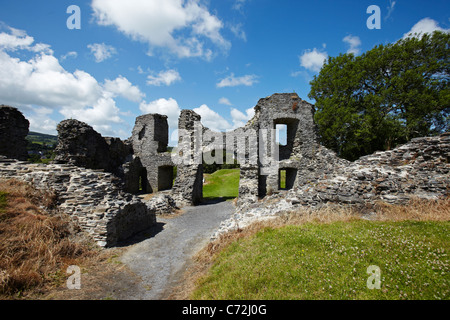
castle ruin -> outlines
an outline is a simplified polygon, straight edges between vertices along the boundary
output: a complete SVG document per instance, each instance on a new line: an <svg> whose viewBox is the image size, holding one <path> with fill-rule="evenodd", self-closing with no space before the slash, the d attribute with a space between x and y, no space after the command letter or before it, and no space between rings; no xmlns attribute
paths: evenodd
<svg viewBox="0 0 450 320"><path fill-rule="evenodd" d="M379 152L352 162L337 157L335 153L320 145L314 120L314 106L303 100L296 93L283 93L260 99L254 109L255 115L245 126L229 132L215 132L201 125L201 116L191 110L182 110L179 118L178 131L178 146L171 152L168 148L169 129L166 115L150 114L137 117L131 138L124 141L118 138L103 137L87 124L73 119L62 121L58 126L58 143L54 163L48 166L31 164L10 159L23 159L23 148L14 154L7 153L10 134L24 140L23 130L28 131L28 123L16 109L4 106L0 107L0 124L1 134L0 153L8 158L0 159L0 177L26 180L40 188L51 188L60 194L60 207L79 221L84 229L91 233L101 246L111 246L124 239L155 224L157 214L170 212L177 208L199 204L203 198L203 161L222 163L222 150L226 150L227 162L237 159L240 166L239 194L237 204L237 213L260 211L269 197L277 203L270 211L291 210L299 206L312 207L329 203L366 205L378 201L393 203L404 203L413 197L432 199L448 196L450 161L450 137L448 133L435 137L413 139L410 143L390 151ZM276 128L281 125L285 128L286 140L276 141ZM11 119L21 119L20 134L12 134L11 124L16 123ZM134 195L141 193L155 193L154 197L144 202ZM281 174L285 177L285 185L281 185Z"/></svg>

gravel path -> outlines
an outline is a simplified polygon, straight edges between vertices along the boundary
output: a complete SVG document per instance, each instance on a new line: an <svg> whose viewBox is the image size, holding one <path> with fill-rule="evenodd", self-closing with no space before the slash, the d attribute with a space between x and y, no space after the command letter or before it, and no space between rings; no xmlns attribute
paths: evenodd
<svg viewBox="0 0 450 320"><path fill-rule="evenodd" d="M130 270L142 279L139 289L129 294L128 299L137 300L143 299L150 300L165 299L173 286L177 284L185 269L186 264L193 255L206 245L214 231L219 227L221 222L231 217L235 208L229 200L213 204L206 204L195 207L188 207L183 209L183 214L172 218L157 218L158 224L146 234L140 235L147 239L130 246L121 257L121 261L128 266Z"/></svg>

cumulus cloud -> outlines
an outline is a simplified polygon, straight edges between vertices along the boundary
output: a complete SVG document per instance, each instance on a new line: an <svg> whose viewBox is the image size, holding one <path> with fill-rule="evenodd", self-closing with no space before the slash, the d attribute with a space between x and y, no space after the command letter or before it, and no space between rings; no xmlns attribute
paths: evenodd
<svg viewBox="0 0 450 320"><path fill-rule="evenodd" d="M360 45L361 47L361 41L359 37L350 35L347 35L347 36L343 38L343 41L349 45L349 50L348 48L347 53L354 53L352 54L357 55L359 54L361 50Z"/></svg>
<svg viewBox="0 0 450 320"><path fill-rule="evenodd" d="M55 129L57 125L56 121L49 117L54 113L53 109L44 107L37 107L28 112L27 117L30 123L30 131L34 131L42 133L53 134L55 133Z"/></svg>
<svg viewBox="0 0 450 320"><path fill-rule="evenodd" d="M130 101L135 102L140 102L146 95L140 91L139 87L132 85L130 81L122 76L120 76L114 80L105 80L104 86L103 86L106 91L110 93L114 96L120 96Z"/></svg>
<svg viewBox="0 0 450 320"><path fill-rule="evenodd" d="M56 111L67 118L74 118L92 125L96 130L103 134L114 135L113 124L123 124L120 109L116 106L115 97L120 96L137 103L145 97L138 87L134 86L125 78L121 76L114 80L105 80L105 84L100 84L93 76L83 70L77 70L72 73L64 69L47 44L34 44L34 39L23 31L8 27L8 32L0 32L0 102L21 108L30 120L32 130L49 133L56 133L56 122L53 116ZM20 50L33 54L31 58L23 60L10 54Z"/></svg>
<svg viewBox="0 0 450 320"><path fill-rule="evenodd" d="M243 127L248 121L252 119L255 113L254 108L250 108L246 110L245 109L245 114L242 112L234 108L233 107L231 111L231 115L233 122L234 126L232 127L236 128Z"/></svg>
<svg viewBox="0 0 450 320"><path fill-rule="evenodd" d="M430 18L424 18L415 24L410 31L404 34L403 38L411 37L416 35L420 37L424 34L428 33L432 33L435 31L450 32L450 29L445 29L440 27L437 21L434 20Z"/></svg>
<svg viewBox="0 0 450 320"><path fill-rule="evenodd" d="M147 78L147 84L150 85L159 86L164 85L169 86L175 82L183 80L177 70L166 70L166 71L162 71L160 72L156 75L149 75Z"/></svg>
<svg viewBox="0 0 450 320"><path fill-rule="evenodd" d="M156 113L168 116L168 123L171 128L175 129L178 125L178 120L181 110L176 100L172 98L166 99L162 98L148 103L144 101L140 103L140 110L145 114Z"/></svg>
<svg viewBox="0 0 450 320"><path fill-rule="evenodd" d="M132 39L149 44L150 50L154 48L165 48L181 58L194 57L203 57L210 60L212 53L211 49L205 47L208 42L223 50L228 50L231 45L220 33L223 23L219 18L209 12L207 8L201 5L198 0L183 1L179 0L92 0L92 6L97 24L105 26L113 26Z"/></svg>
<svg viewBox="0 0 450 320"><path fill-rule="evenodd" d="M205 104L204 104L197 108L195 108L192 110L201 116L201 121L203 125L215 131L224 131L232 129L232 125L218 113L211 109Z"/></svg>
<svg viewBox="0 0 450 320"><path fill-rule="evenodd" d="M117 53L116 49L113 46L107 45L104 43L98 44L100 43L96 43L94 44L90 44L87 46L91 51L95 58L95 62L99 63L110 58L115 54Z"/></svg>
<svg viewBox="0 0 450 320"><path fill-rule="evenodd" d="M53 52L48 44L39 43L32 45L35 41L33 37L27 35L25 31L6 26L5 28L10 32L7 33L3 31L0 35L0 50L11 51L24 50L24 49L28 50L32 52L40 52L49 54L53 54Z"/></svg>
<svg viewBox="0 0 450 320"><path fill-rule="evenodd" d="M62 68L58 61L54 56L42 54L38 55L27 61L21 61L20 59L9 56L6 52L0 50L0 96L4 102L29 105L33 104L42 106L55 107L69 105L73 107L80 108L96 102L101 94L101 88L97 81L90 75L83 71L77 70L73 73L68 72Z"/></svg>
<svg viewBox="0 0 450 320"><path fill-rule="evenodd" d="M80 109L76 109L68 107L64 107L59 111L67 118L73 118L87 123L93 126L94 129L106 135L115 136L115 132L113 130L112 124L118 124L123 123L121 116L120 111L115 102L108 94L104 94L92 107L87 107Z"/></svg>
<svg viewBox="0 0 450 320"><path fill-rule="evenodd" d="M251 86L256 83L258 82L257 77L256 75L246 75L239 77L234 77L236 76L232 73L231 75L223 79L218 83L215 85L219 88L228 87L242 86L240 85L247 86Z"/></svg>
<svg viewBox="0 0 450 320"><path fill-rule="evenodd" d="M315 72L319 72L325 62L328 58L328 54L325 52L321 52L315 48L312 50L308 49L299 57L301 66L311 71Z"/></svg>

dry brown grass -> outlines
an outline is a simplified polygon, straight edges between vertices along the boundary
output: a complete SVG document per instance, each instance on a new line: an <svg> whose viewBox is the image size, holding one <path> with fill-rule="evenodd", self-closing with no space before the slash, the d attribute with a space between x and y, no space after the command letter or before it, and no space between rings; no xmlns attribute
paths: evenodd
<svg viewBox="0 0 450 320"><path fill-rule="evenodd" d="M93 258L97 250L85 241L73 241L72 237L74 233L73 225L68 216L60 213L56 208L56 196L49 192L38 191L26 183L15 180L0 180L0 191L5 192L7 201L6 206L0 212L0 297L5 299L20 298L41 293L61 283L66 278L65 271L69 265L75 264L80 265L84 260Z"/></svg>
<svg viewBox="0 0 450 320"><path fill-rule="evenodd" d="M450 198L448 197L438 201L414 199L404 206L398 205L390 205L381 203L377 205L377 211L376 220L381 221L403 221L407 220L418 221L450 221Z"/></svg>
<svg viewBox="0 0 450 320"><path fill-rule="evenodd" d="M305 208L291 212L286 213L273 219L256 222L243 229L234 230L220 236L220 238L210 243L198 253L184 275L184 280L182 284L174 289L169 298L178 300L189 299L196 286L199 279L205 276L214 262L216 256L233 242L239 241L239 239L250 237L256 234L265 228L281 228L290 225L300 225L308 223L318 223L349 222L361 219L365 216L361 212L366 210L342 206L330 206L315 210ZM375 215L370 216L372 220L381 221L403 221L407 220L422 221L450 221L450 200L448 197L438 201L414 199L406 205L390 205L383 203L378 204L371 210L375 211Z"/></svg>

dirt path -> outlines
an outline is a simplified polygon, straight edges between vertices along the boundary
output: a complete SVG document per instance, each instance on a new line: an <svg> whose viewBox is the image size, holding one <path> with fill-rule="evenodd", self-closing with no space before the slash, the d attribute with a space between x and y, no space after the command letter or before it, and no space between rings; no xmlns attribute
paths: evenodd
<svg viewBox="0 0 450 320"><path fill-rule="evenodd" d="M154 300L167 298L171 288L177 285L190 258L208 242L213 231L219 227L220 223L230 217L234 210L233 204L227 201L217 203L185 208L184 213L172 218L158 218L158 225L141 236L148 238L127 247L120 259L133 273L141 279L138 289L128 293L127 299L137 300L144 299Z"/></svg>

